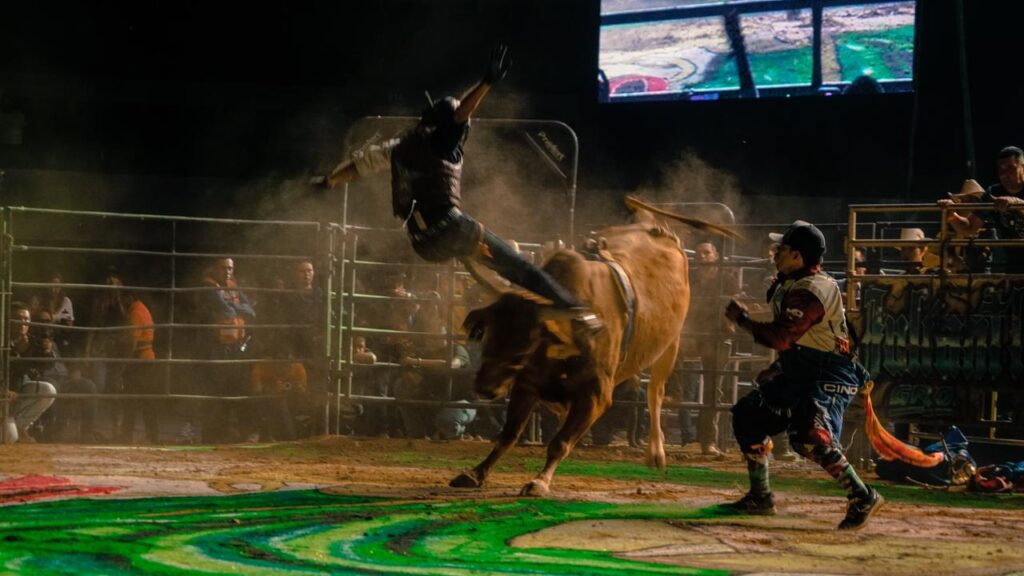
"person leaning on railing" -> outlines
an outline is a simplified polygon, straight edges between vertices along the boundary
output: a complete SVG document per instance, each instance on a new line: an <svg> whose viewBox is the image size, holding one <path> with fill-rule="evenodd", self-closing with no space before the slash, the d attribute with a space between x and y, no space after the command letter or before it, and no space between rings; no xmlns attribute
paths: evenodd
<svg viewBox="0 0 1024 576"><path fill-rule="evenodd" d="M1024 240L1024 150L1013 145L1002 149L997 156L999 182L982 191L975 181L970 180L965 183L965 189L949 198L937 201L940 206L950 207L957 203L979 202L993 204L995 209L992 213L980 215L973 211L964 214L949 212L948 222L959 238L988 238L1002 240ZM995 271L1024 272L1024 247L992 250L994 260L1003 266L997 267Z"/></svg>

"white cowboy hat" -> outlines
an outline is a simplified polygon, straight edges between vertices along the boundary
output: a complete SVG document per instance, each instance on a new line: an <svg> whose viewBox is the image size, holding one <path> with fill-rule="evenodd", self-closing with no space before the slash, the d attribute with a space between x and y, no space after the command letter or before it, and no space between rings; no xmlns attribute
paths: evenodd
<svg viewBox="0 0 1024 576"><path fill-rule="evenodd" d="M958 193L948 193L949 197L957 203L972 202L978 202L985 191L978 182L972 179L969 179L964 181L960 190Z"/></svg>
<svg viewBox="0 0 1024 576"><path fill-rule="evenodd" d="M922 240L927 239L927 237L922 229L918 228L904 228L900 230L900 240Z"/></svg>

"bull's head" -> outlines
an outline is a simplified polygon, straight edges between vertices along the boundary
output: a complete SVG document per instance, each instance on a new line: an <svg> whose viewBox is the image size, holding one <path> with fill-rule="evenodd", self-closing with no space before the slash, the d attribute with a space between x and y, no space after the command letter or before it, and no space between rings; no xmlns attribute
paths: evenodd
<svg viewBox="0 0 1024 576"><path fill-rule="evenodd" d="M463 324L471 337L482 338L482 359L475 381L475 391L481 398L493 399L505 396L517 377L541 344L543 327L541 305L517 294L505 294L490 306L470 312Z"/></svg>

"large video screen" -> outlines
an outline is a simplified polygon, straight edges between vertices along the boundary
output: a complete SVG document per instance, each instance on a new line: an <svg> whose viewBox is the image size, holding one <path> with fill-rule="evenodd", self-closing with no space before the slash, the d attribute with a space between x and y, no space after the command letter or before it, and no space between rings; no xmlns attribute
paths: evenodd
<svg viewBox="0 0 1024 576"><path fill-rule="evenodd" d="M822 96L910 92L913 88L916 1L793 0L602 0L598 66L598 94L603 102L623 102L643 100L706 100L817 95Z"/></svg>

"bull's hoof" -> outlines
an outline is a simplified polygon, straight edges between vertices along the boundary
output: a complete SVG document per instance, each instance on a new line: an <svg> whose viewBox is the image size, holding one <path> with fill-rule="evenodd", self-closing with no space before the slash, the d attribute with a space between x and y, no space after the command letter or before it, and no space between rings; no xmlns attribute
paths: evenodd
<svg viewBox="0 0 1024 576"><path fill-rule="evenodd" d="M540 480L535 479L524 485L520 492L520 496L543 497L548 495L549 491L548 484Z"/></svg>
<svg viewBox="0 0 1024 576"><path fill-rule="evenodd" d="M449 486L456 488L480 488L483 483L476 475L473 471L464 471L450 481Z"/></svg>
<svg viewBox="0 0 1024 576"><path fill-rule="evenodd" d="M666 454L663 451L657 454L648 454L646 460L646 465L652 468L656 468L661 471L666 470L667 464Z"/></svg>

